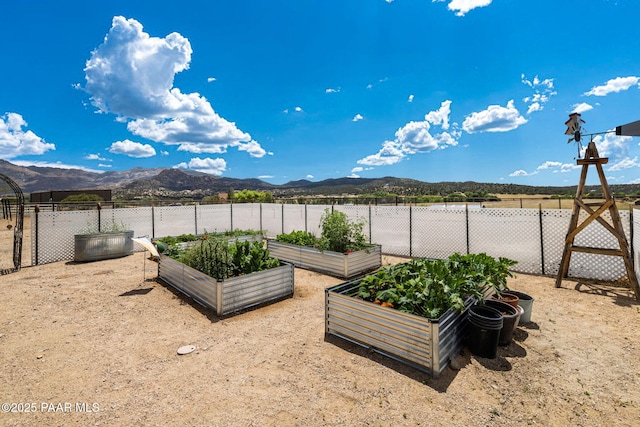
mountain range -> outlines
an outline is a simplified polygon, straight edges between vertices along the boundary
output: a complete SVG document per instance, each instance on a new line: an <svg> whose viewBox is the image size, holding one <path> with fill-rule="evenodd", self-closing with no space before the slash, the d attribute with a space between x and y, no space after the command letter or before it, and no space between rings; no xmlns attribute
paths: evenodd
<svg viewBox="0 0 640 427"><path fill-rule="evenodd" d="M112 171L100 173L76 169L66 169L37 166L18 166L0 158L0 173L8 177L16 183L24 193L43 191L68 190L111 189L115 198L129 199L150 198L181 198L186 197L199 199L205 196L228 192L229 189L267 191L278 197L289 197L307 195L353 195L382 193L406 196L423 195L446 195L458 192L466 193L483 191L493 194L575 194L576 186L530 186L514 184L497 184L470 182L446 182L430 183L411 179L391 177L373 178L354 178L346 177L319 181L299 180L277 185L253 178L243 179L215 176L199 172L168 168L135 168L118 172ZM628 194L637 194L640 190L640 184L610 185L612 191ZM600 190L599 186L587 186L587 189ZM0 180L0 197L5 191Z"/></svg>

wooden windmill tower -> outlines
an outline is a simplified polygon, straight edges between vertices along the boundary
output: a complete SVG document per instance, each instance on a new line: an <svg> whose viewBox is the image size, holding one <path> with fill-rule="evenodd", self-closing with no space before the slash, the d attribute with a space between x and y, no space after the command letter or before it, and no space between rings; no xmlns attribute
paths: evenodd
<svg viewBox="0 0 640 427"><path fill-rule="evenodd" d="M626 238L618 210L606 179L602 165L608 163L608 158L599 156L595 143L592 138L586 149L584 159L577 159L577 164L582 166L580 180L578 185L568 232L565 239L565 245L556 281L556 287L560 287L563 278L567 278L572 252L579 252L623 257L628 279L638 301L640 301L640 289L633 265L630 248ZM574 244L576 236L594 221L597 221L616 238L619 244L619 249L578 246ZM599 177L604 198L603 202L588 203L582 200L589 166L595 166ZM580 118L580 114L574 112L565 124L569 127L565 133L574 137L568 141L574 140L579 144L581 137L581 123L585 123ZM583 222L579 223L580 213L582 209L589 215ZM619 126L616 130L617 135L629 135L623 132L624 126ZM601 215L608 211L609 212L611 223ZM640 122L635 122L626 126L640 124Z"/></svg>

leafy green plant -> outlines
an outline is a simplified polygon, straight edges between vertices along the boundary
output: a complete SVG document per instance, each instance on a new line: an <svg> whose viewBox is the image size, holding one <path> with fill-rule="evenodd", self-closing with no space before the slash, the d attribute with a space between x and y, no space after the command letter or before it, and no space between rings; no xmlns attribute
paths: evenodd
<svg viewBox="0 0 640 427"><path fill-rule="evenodd" d="M231 258L230 267L230 276L235 276L263 270L279 266L279 260L275 258L271 258L268 251L261 242L255 242L251 243L246 241L244 242L237 242L233 245L229 245Z"/></svg>
<svg viewBox="0 0 640 427"><path fill-rule="evenodd" d="M489 290L496 292L506 289L507 277L513 276L508 268L517 262L504 258L495 259L483 253L465 255L455 254L445 260L423 259L415 259L406 263L382 267L376 272L361 279L356 295L361 298L388 307L395 308L401 311L433 319L437 318L450 309L464 311L466 298L471 296L484 303L485 296Z"/></svg>
<svg viewBox="0 0 640 427"><path fill-rule="evenodd" d="M276 241L283 243L291 244L301 246L305 246L314 247L317 241L317 237L311 233L303 231L291 231L293 232L281 234L276 236Z"/></svg>
<svg viewBox="0 0 640 427"><path fill-rule="evenodd" d="M321 232L319 239L310 232L296 231L276 236L276 241L286 243L302 246L310 246L322 251L330 251L344 253L366 249L370 246L367 242L364 233L363 235L364 220L354 221L350 220L345 213L338 211L331 212L327 207L322 215L320 224Z"/></svg>
<svg viewBox="0 0 640 427"><path fill-rule="evenodd" d="M354 221L350 220L344 212L336 211L332 212L327 208L321 218L321 235L316 247L321 250L328 250L343 253L350 251L364 250L367 246L366 239L362 231L364 226L364 220Z"/></svg>
<svg viewBox="0 0 640 427"><path fill-rule="evenodd" d="M262 242L237 242L230 243L226 240L216 239L202 239L190 248L182 249L178 246L173 246L168 249L165 254L203 273L220 280L240 275L247 274L276 267L280 265L279 259L269 257L269 252Z"/></svg>

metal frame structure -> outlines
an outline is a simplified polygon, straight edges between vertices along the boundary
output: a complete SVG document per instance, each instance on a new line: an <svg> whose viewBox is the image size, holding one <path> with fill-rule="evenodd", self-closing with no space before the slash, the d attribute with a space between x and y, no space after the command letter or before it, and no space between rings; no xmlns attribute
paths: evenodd
<svg viewBox="0 0 640 427"><path fill-rule="evenodd" d="M6 182L13 191L16 197L16 222L14 228L13 255L13 268L0 270L0 275L8 274L17 271L21 268L22 252L23 227L24 217L24 196L22 191L18 185L10 178L4 174L0 174L0 179Z"/></svg>

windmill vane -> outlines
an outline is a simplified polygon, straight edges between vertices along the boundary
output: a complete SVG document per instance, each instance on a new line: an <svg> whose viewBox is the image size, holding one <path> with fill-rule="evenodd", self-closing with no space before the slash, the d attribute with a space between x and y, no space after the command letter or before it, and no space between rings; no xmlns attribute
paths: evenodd
<svg viewBox="0 0 640 427"><path fill-rule="evenodd" d="M569 119L565 123L567 129L564 134L573 136L568 141L569 144L572 140L576 142L578 146L578 158L580 157L580 153L582 148L580 143L581 137L582 128L581 124L586 122L581 119L581 113L573 113L569 115Z"/></svg>

